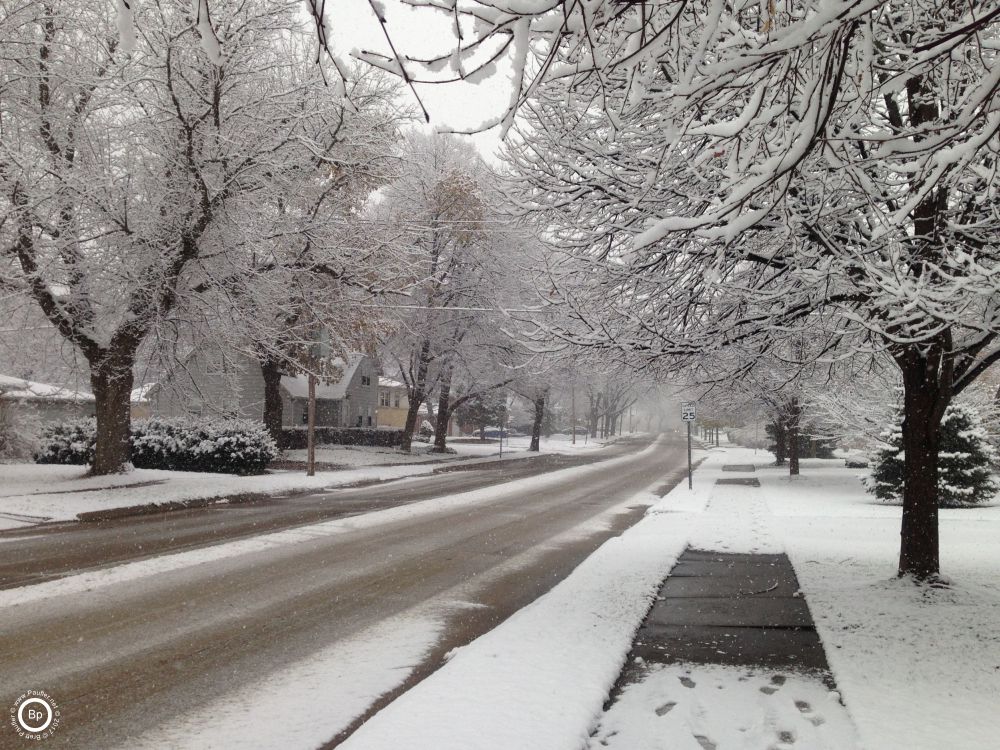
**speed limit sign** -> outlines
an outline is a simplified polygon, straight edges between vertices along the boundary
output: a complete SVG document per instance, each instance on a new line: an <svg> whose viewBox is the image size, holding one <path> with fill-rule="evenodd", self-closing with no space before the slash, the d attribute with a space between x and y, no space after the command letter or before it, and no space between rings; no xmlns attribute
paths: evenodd
<svg viewBox="0 0 1000 750"><path fill-rule="evenodd" d="M694 403L687 403L682 406L682 420L686 422L696 421L696 407Z"/></svg>

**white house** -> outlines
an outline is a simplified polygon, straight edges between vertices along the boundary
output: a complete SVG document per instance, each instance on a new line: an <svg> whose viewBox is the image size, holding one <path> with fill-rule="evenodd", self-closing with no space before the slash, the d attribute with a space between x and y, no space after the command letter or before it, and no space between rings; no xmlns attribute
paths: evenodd
<svg viewBox="0 0 1000 750"><path fill-rule="evenodd" d="M133 413L137 416L186 416L229 417L262 420L264 404L264 383L259 363L250 356L236 353L223 359L214 353L200 353L187 359L184 364L159 383L143 385L133 393ZM317 425L333 427L374 427L376 422L377 390L377 374L374 360L366 354L353 352L344 360L333 361L341 374L337 380L319 382L316 387L317 409ZM306 375L283 375L280 386L283 405L282 424L289 427L306 424L309 380Z"/></svg>

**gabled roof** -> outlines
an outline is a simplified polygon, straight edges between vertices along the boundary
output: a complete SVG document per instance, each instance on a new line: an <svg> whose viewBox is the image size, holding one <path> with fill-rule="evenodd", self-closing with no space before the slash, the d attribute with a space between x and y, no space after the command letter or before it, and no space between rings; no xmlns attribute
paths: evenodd
<svg viewBox="0 0 1000 750"><path fill-rule="evenodd" d="M348 387L362 361L367 357L364 353L355 353L348 354L348 361L346 365L342 359L334 360L332 364L342 369L343 373L339 381L333 382L325 382L321 380L316 384L316 398L326 400L340 400L346 397ZM308 376L303 374L292 376L285 375L281 377L281 385L292 398L308 398Z"/></svg>
<svg viewBox="0 0 1000 750"><path fill-rule="evenodd" d="M94 394L67 389L60 386L42 383L4 375L0 375L0 395L6 399L73 402L95 402Z"/></svg>

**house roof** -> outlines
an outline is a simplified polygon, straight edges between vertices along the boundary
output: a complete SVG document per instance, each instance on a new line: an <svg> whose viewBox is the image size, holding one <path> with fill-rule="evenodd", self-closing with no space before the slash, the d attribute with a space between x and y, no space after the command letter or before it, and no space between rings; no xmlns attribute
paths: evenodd
<svg viewBox="0 0 1000 750"><path fill-rule="evenodd" d="M358 368L367 355L360 353L353 353L349 355L347 364L341 359L334 360L332 364L344 370L340 381L330 382L318 381L316 387L316 398L326 400L340 400L346 397L348 387ZM286 375L281 377L281 385L292 398L308 398L308 376L303 374L292 376Z"/></svg>
<svg viewBox="0 0 1000 750"><path fill-rule="evenodd" d="M79 402L95 402L94 394L72 390L59 386L22 379L4 375L0 375L0 396L10 399L48 401Z"/></svg>
<svg viewBox="0 0 1000 750"><path fill-rule="evenodd" d="M131 391L130 402L134 404L139 403L148 403L150 392L157 387L158 383L147 383L136 388Z"/></svg>
<svg viewBox="0 0 1000 750"><path fill-rule="evenodd" d="M378 386L386 388L405 388L405 386L402 382L388 377L380 376Z"/></svg>

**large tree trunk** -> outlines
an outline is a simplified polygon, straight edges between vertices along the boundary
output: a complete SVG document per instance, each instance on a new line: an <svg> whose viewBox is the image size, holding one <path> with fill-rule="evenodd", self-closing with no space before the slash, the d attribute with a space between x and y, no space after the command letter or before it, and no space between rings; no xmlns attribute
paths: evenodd
<svg viewBox="0 0 1000 750"><path fill-rule="evenodd" d="M794 476L800 474L800 425L802 409L797 399L795 399L788 405L785 417L787 428L787 440L789 463L789 475Z"/></svg>
<svg viewBox="0 0 1000 750"><path fill-rule="evenodd" d="M780 413L773 423L775 428L775 461L776 465L783 465L786 460L788 451L787 440L787 434L783 417Z"/></svg>
<svg viewBox="0 0 1000 750"><path fill-rule="evenodd" d="M529 451L536 452L540 451L540 440L542 424L544 418L545 402L545 393L535 398L533 402L534 408L534 416L532 428L531 443L530 441Z"/></svg>
<svg viewBox="0 0 1000 750"><path fill-rule="evenodd" d="M939 368L911 346L912 351L899 360L904 382L904 416L902 428L902 443L904 454L904 477L899 574L922 579L932 578L939 573L939 545L937 476L938 472L938 427L951 395L941 388Z"/></svg>
<svg viewBox="0 0 1000 750"><path fill-rule="evenodd" d="M90 475L104 475L122 473L128 470L130 458L130 415L131 393L134 381L133 370L133 357L126 354L108 354L96 362L91 362L91 385L96 401L97 441L94 461L90 471Z"/></svg>
<svg viewBox="0 0 1000 750"><path fill-rule="evenodd" d="M450 392L452 380L452 371L450 367L443 376L440 388L437 410L434 444L431 452L446 453L447 430L451 415L450 398Z"/></svg>
<svg viewBox="0 0 1000 750"><path fill-rule="evenodd" d="M410 452L412 447L412 438L417 426L418 413L423 399L423 393L415 394L409 401L406 421L405 422L400 449L405 452Z"/></svg>
<svg viewBox="0 0 1000 750"><path fill-rule="evenodd" d="M261 372L264 383L264 394L263 421L270 435L281 448L282 438L283 404L280 392L280 383L282 375L279 362L268 359L260 362Z"/></svg>
<svg viewBox="0 0 1000 750"><path fill-rule="evenodd" d="M400 449L405 452L410 453L412 446L412 438L417 426L417 418L420 407L426 396L426 382L430 359L430 341L425 339L422 343L418 356L417 366L413 381L408 390L408 409Z"/></svg>

